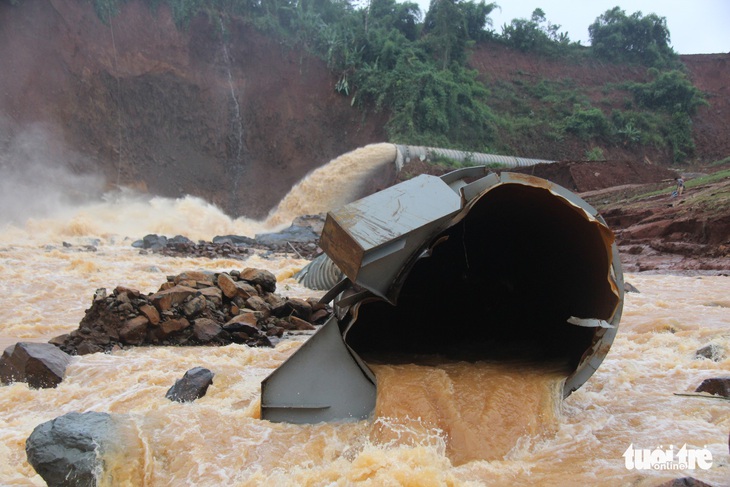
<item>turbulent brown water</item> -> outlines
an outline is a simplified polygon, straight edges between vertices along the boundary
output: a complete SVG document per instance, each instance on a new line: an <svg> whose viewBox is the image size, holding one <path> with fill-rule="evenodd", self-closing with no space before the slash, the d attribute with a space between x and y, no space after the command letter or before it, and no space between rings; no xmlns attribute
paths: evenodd
<svg viewBox="0 0 730 487"><path fill-rule="evenodd" d="M477 460L499 460L509 453L521 438L544 439L557 430L559 401L562 396L562 384L567 374L559 368L551 369L537 368L522 364L472 363L463 362L437 363L422 364L372 365L378 381L378 394L375 417L379 419L370 435L372 442L382 445L418 445L422 438L435 431L444 438L446 455L455 466Z"/></svg>
<svg viewBox="0 0 730 487"><path fill-rule="evenodd" d="M371 175L389 163L394 164L396 157L396 148L394 144L383 143L370 145L352 151L337 158L328 164L317 169L303 179L288 193L271 213L266 221L266 225L276 225L289 224L295 217L305 214L316 214L336 208L351 202L357 194L364 181L368 180ZM308 213L302 213L305 208Z"/></svg>
<svg viewBox="0 0 730 487"><path fill-rule="evenodd" d="M107 458L116 485L180 486L261 485L395 485L654 486L671 479L690 475L718 487L730 485L730 461L727 444L730 427L730 403L717 399L680 396L674 393L690 393L705 378L729 374L730 361L730 280L725 277L691 277L630 275L626 278L642 292L626 294L624 317L610 352L595 375L566 401L558 401L560 371L493 364L447 362L373 366L380 384L375 419L353 423L302 425L276 424L258 419L260 382L308 338L304 335L280 342L274 350L237 345L215 348L141 348L75 357L57 389L34 390L21 383L0 387L0 485L45 485L26 461L24 443L36 425L69 412L99 411L119 414L129 421L115 458ZM266 223L230 219L212 206L194 198L142 200L119 196L103 202L70 209L17 226L5 226L0 233L0 336L4 345L20 340L43 340L76 328L96 289L122 284L147 293L155 291L168 275L194 269L221 271L259 266L277 274L280 295L315 296L290 277L307 262L284 255L275 258L251 257L246 261L178 258L141 254L129 244L146 233L183 234L194 239L209 239L218 234L250 234L270 228ZM705 448L712 453L712 468L670 472L627 470L622 454L630 446L649 449L670 445ZM163 397L171 385L193 366L205 366L215 373L214 383L203 398L188 404L172 403ZM722 360L694 359L694 351L710 343L726 350Z"/></svg>

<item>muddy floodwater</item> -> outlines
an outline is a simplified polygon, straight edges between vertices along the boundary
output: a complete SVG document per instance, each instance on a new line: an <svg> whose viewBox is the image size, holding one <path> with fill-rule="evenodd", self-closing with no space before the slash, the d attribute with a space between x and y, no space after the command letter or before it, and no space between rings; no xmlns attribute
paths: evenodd
<svg viewBox="0 0 730 487"><path fill-rule="evenodd" d="M560 392L565 374L559 367L501 363L444 361L436 357L411 363L371 363L379 384L375 416L369 421L306 425L273 423L259 419L260 382L304 343L310 335L290 335L272 348L250 348L246 346L132 348L109 353L74 357L58 388L35 390L20 382L0 387L0 485L46 485L26 461L25 441L37 425L70 412L96 411L117 414L124 422L115 450L104 460L114 479L104 481L113 486L462 486L655 486L672 479L691 476L717 487L730 486L728 435L730 431L730 401L692 394L703 379L730 375L730 277L627 274L625 278L641 292L625 294L624 310L617 337L599 369L580 389L563 401ZM252 267L269 270L277 276L277 294L300 297L318 296L291 277L308 262L289 255L259 254L240 260L169 257L140 252L130 244L148 233L208 240L219 234L253 235L290 222L292 214L316 213L332 206L326 188L340 185L327 179L350 172L330 171L296 195L291 195L263 222L229 218L214 206L195 198L142 198L121 192L102 201L74 207L57 206L54 212L17 224L0 224L0 347L20 341L42 341L76 329L98 288L114 289L118 284L147 293L155 292L168 276L191 270L221 272ZM199 365L215 373L214 381L204 397L186 405L168 401L164 393L188 370ZM680 462L667 462L664 470L629 461L630 453L682 450L711 456L711 463L680 469ZM393 156L387 147L375 147L376 156L338 162L359 167L363 175ZM696 350L714 343L722 353L714 360L694 357ZM459 323L444 323L444 331L459 330Z"/></svg>
<svg viewBox="0 0 730 487"><path fill-rule="evenodd" d="M127 434L124 458L118 459L116 484L161 486L274 485L657 485L663 480L690 475L716 486L730 485L728 446L730 404L724 400L676 395L691 392L705 378L729 374L730 364L730 280L725 277L685 277L654 275L628 275L626 279L642 292L627 294L621 328L604 363L584 386L563 402L556 398L556 376L549 371L519 375L521 371L483 363L374 365L381 388L374 420L351 423L304 425L276 424L258 419L260 382L307 339L306 334L283 340L273 349L233 345L217 348L139 348L74 358L60 387L36 391L21 383L0 387L0 485L45 485L26 461L24 442L36 425L69 412L99 411L127 415L134 428ZM280 295L315 296L290 277L307 262L287 256L253 257L246 261L193 259L143 255L119 237L94 237L95 252L87 248L91 237L59 234L21 241L11 231L0 244L0 333L4 346L19 340L42 340L75 329L97 288L125 285L147 293L155 291L167 276L193 269L220 271L250 267L266 268L277 274ZM623 455L629 446L652 450L670 445L711 451L712 467L706 470L663 471L627 469ZM171 403L164 396L168 388L190 367L205 366L216 374L205 398L186 404ZM726 350L722 360L695 359L695 350L712 343Z"/></svg>

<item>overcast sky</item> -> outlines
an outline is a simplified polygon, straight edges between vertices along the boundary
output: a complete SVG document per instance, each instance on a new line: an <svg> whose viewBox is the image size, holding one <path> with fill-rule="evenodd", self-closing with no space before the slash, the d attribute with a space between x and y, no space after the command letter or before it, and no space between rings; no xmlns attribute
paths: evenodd
<svg viewBox="0 0 730 487"><path fill-rule="evenodd" d="M730 53L730 1L726 0L544 0L492 0L500 6L490 16L493 22L492 28L501 34L503 24L508 24L515 18L530 18L533 11L537 8L542 8L549 23L561 25L560 32L567 32L571 41L580 41L584 45L589 46L588 27L595 19L608 10L618 5L628 15L640 10L644 16L653 13L666 18L673 49L680 54L717 53ZM431 0L416 0L425 15Z"/></svg>

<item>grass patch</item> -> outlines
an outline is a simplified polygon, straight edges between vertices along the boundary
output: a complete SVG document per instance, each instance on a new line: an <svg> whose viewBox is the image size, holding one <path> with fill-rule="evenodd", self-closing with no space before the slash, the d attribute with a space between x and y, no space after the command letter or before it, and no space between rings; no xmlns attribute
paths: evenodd
<svg viewBox="0 0 730 487"><path fill-rule="evenodd" d="M730 178L730 169L727 169L713 173L708 175L685 181L685 195L688 190L704 185L718 182ZM670 187L636 195L627 201L632 202L657 196L667 194L667 191L672 192L674 188Z"/></svg>
<svg viewBox="0 0 730 487"><path fill-rule="evenodd" d="M711 163L710 166L712 167L716 167L730 164L730 156L725 158Z"/></svg>
<svg viewBox="0 0 730 487"><path fill-rule="evenodd" d="M684 182L687 189L705 184L709 184L720 181L724 179L730 178L730 169L720 171Z"/></svg>

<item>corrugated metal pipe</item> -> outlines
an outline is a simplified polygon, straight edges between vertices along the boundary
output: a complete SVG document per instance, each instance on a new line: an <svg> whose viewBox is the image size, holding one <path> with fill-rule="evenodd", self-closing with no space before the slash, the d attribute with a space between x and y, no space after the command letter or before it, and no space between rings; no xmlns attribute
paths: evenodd
<svg viewBox="0 0 730 487"><path fill-rule="evenodd" d="M537 159L521 158L521 157L482 153L430 147L403 145L396 145L397 153L395 164L398 171L402 169L404 165L416 159L421 160L432 160L436 157L440 156L472 166L489 166L494 164L498 164L509 168L530 166L538 164L552 163L556 161Z"/></svg>

